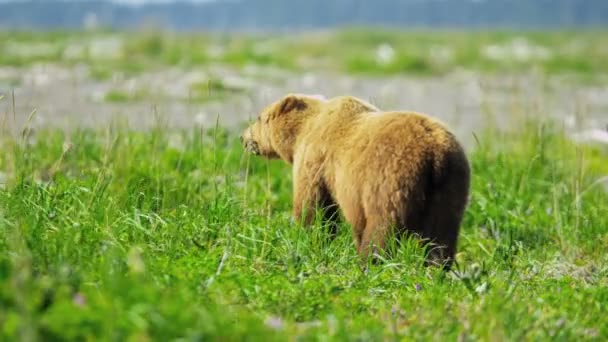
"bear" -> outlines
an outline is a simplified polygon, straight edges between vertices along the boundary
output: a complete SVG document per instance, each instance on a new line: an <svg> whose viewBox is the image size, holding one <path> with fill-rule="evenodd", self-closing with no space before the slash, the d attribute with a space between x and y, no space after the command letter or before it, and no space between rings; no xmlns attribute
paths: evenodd
<svg viewBox="0 0 608 342"><path fill-rule="evenodd" d="M240 137L245 151L271 159L282 159L293 167L293 217L302 220L305 226L311 225L319 209L323 214L323 218L331 222L339 218L338 209L350 226L357 251L364 260L384 250L388 239L394 236L398 239L406 235L417 236L428 249L425 265L437 265L449 270L454 261L461 222L468 203L471 171L464 148L443 123L425 114L409 111L383 111L359 98L351 96L340 96L327 99L318 96L290 93L267 106Z"/></svg>

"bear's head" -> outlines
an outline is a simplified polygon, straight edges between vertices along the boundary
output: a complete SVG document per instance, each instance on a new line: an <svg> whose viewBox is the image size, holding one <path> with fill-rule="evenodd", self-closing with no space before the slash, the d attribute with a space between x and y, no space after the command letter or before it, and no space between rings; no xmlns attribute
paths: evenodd
<svg viewBox="0 0 608 342"><path fill-rule="evenodd" d="M271 159L280 158L289 163L293 160L294 145L302 127L307 119L319 111L319 105L323 100L321 97L290 94L271 104L264 109L254 123L249 126L244 132L241 138L244 147L248 152Z"/></svg>

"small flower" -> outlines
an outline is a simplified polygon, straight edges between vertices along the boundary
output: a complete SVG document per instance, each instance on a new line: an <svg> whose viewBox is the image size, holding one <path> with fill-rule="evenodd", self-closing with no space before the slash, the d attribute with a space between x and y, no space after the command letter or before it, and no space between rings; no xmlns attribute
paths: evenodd
<svg viewBox="0 0 608 342"><path fill-rule="evenodd" d="M73 296L72 300L75 305L80 307L84 307L86 304L86 298L83 293L78 292Z"/></svg>
<svg viewBox="0 0 608 342"><path fill-rule="evenodd" d="M268 317L265 322L265 325L275 330L282 330L284 327L284 323L282 319L277 317L271 316L272 317Z"/></svg>
<svg viewBox="0 0 608 342"><path fill-rule="evenodd" d="M380 65L387 65L391 63L394 59L396 54L394 49L391 45L384 43L380 45L379 45L376 50L376 62Z"/></svg>
<svg viewBox="0 0 608 342"><path fill-rule="evenodd" d="M203 112L199 112L201 113L196 114L194 118L194 121L197 126L203 126L208 125L212 122L210 122L210 118L208 114Z"/></svg>

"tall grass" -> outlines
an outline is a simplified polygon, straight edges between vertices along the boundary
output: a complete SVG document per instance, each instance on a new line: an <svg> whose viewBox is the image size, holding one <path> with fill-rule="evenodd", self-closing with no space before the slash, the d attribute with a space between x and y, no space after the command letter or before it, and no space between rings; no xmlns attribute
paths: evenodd
<svg viewBox="0 0 608 342"><path fill-rule="evenodd" d="M561 340L605 340L608 336L608 320L605 314L608 297L608 193L595 180L606 173L606 151L572 144L558 128L531 124L519 132L483 134L470 156L473 173L472 195L459 243L458 266L450 273L423 267L423 253L412 240L402 243L393 259L361 271L348 226L344 223L334 241L320 221L307 230L290 220L291 182L290 169L281 162L270 162L245 155L234 135L220 129L169 131L160 127L144 134L114 126L100 131L82 130L68 133L48 129L27 138L0 138L0 171L4 175L0 191L0 333L3 340L200 340L283 339L296 336L308 339Z"/></svg>

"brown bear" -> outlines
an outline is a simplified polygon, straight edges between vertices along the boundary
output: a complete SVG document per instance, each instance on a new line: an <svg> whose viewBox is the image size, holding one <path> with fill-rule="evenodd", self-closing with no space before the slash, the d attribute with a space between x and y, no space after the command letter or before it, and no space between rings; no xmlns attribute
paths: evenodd
<svg viewBox="0 0 608 342"><path fill-rule="evenodd" d="M387 240L393 232L399 237L412 232L432 247L425 263L440 264L449 269L453 261L461 222L467 203L470 184L470 167L464 150L453 134L440 122L422 114L411 112L385 112L355 97L345 96L328 99L296 94L290 94L268 106L251 126L246 129L241 138L246 151L269 158L279 158L293 165L293 214L295 218L303 218L306 225L313 221L316 209L323 209L327 219L335 218L338 206L346 220L352 227L358 253L365 259L371 251L383 250Z"/></svg>

